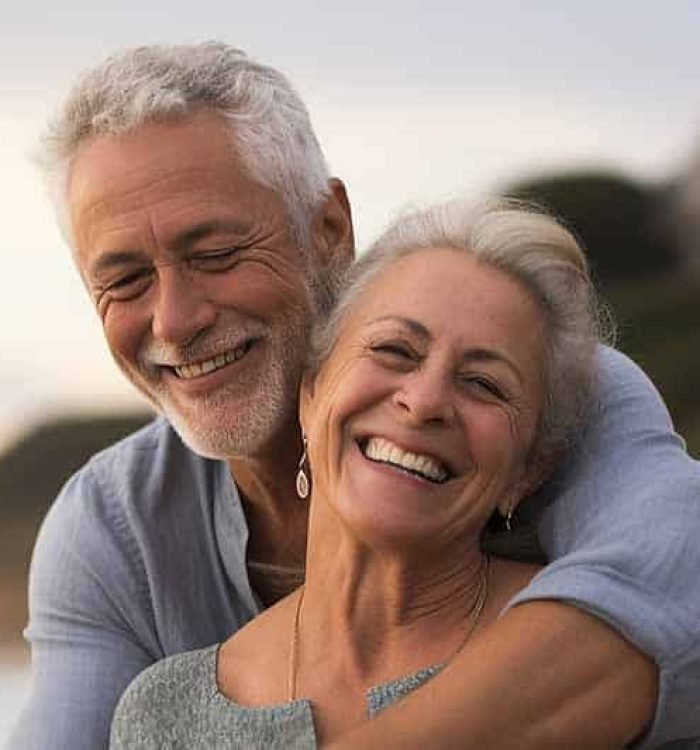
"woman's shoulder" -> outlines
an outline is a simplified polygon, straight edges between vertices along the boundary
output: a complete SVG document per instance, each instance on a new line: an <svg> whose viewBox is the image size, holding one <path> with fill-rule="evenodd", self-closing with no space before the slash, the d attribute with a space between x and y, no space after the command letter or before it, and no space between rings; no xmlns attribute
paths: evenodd
<svg viewBox="0 0 700 750"><path fill-rule="evenodd" d="M169 726L180 721L184 713L189 713L210 700L216 693L216 657L219 644L202 649L170 656L152 665L139 674L126 689L117 706L112 724L112 747L129 747L137 738L133 737L134 731L151 738L156 737Z"/></svg>
<svg viewBox="0 0 700 750"><path fill-rule="evenodd" d="M216 674L216 678L220 691L229 699L246 706L259 706L279 704L287 699L288 670L294 620L300 591L296 591L262 613L226 641L220 648Z"/></svg>
<svg viewBox="0 0 700 750"><path fill-rule="evenodd" d="M315 748L313 718L308 702L302 701L260 708L241 705L229 699L220 691L217 681L217 663L221 648L217 645L169 657L144 670L129 686L119 702L112 725L109 750L129 750L133 748L185 747L189 750L210 750L214 748L244 747L259 750L281 750L285 748ZM259 680L267 679L262 667L255 672Z"/></svg>
<svg viewBox="0 0 700 750"><path fill-rule="evenodd" d="M185 700L190 704L197 693L211 694L216 691L216 658L219 644L194 651L190 651L180 654L175 654L153 664L142 672L133 680L120 699L117 709L117 713L131 710L143 703L156 708L161 704L171 707L176 706L179 699Z"/></svg>

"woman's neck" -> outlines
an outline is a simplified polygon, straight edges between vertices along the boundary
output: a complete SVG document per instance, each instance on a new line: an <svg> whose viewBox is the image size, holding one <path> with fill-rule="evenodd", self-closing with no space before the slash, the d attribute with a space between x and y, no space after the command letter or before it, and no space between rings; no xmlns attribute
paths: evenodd
<svg viewBox="0 0 700 750"><path fill-rule="evenodd" d="M328 543L315 550L313 542L308 552L306 582L296 601L296 615L291 618L289 636L288 698L305 697L312 701L317 736L321 744L344 733L365 720L367 715L366 697L368 688L408 675L433 664L449 662L468 640L478 625L488 597L490 579L487 560L478 549L464 550L460 565L433 567L442 555L432 555L419 562L394 555L377 555L375 551L352 549L352 543L346 539L340 544L329 535Z"/></svg>
<svg viewBox="0 0 700 750"><path fill-rule="evenodd" d="M478 539L418 550L371 549L357 541L339 522L320 521L314 506L312 513L307 561L307 574L299 640L302 645L307 636L310 642L307 654L313 664L341 662L336 665L359 684L369 686L390 680L434 663L448 661L474 626L474 616L483 606L487 592L486 559L479 548Z"/></svg>
<svg viewBox="0 0 700 750"><path fill-rule="evenodd" d="M448 662L467 640L478 623L488 597L489 579L488 558L479 555L459 570L435 572L435 576L425 575L419 580L405 573L396 563L383 566L370 563L361 571L346 568L342 573L330 569L325 577L308 574L304 594L306 601L300 613L297 641L308 644L306 653L311 665L331 664L364 689L409 674L432 664Z"/></svg>
<svg viewBox="0 0 700 750"><path fill-rule="evenodd" d="M494 620L508 600L531 579L537 568L494 559L486 576L483 556L476 541L456 540L412 557L367 548L328 524L319 525L317 515L312 508L307 582L303 588L262 614L232 638L220 652L219 675L221 690L234 700L251 706L274 705L297 697L311 700L317 737L322 745L367 720L366 690L434 664L448 662L476 632ZM449 550L455 550L453 560L448 562Z"/></svg>

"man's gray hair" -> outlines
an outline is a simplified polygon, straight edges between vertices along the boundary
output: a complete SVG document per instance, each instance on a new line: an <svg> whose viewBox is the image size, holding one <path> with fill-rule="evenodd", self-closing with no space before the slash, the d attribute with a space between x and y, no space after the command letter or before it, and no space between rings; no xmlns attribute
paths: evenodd
<svg viewBox="0 0 700 750"><path fill-rule="evenodd" d="M566 446L575 428L580 425L590 404L595 378L595 344L612 336L611 320L597 298L589 276L585 255L572 234L552 217L523 203L504 200L472 206L462 201L453 201L399 217L349 269L340 297L330 316L315 330L309 365L315 371L328 357L349 315L360 306L365 292L399 260L415 252L446 248L465 252L487 265L503 272L521 284L538 304L544 315L547 338L543 372L545 401L529 460L545 469Z"/></svg>
<svg viewBox="0 0 700 750"><path fill-rule="evenodd" d="M218 41L191 45L144 46L126 50L109 58L83 75L73 87L62 109L44 137L40 161L46 170L63 229L67 233L66 196L71 160L80 146L94 137L107 134L118 135L133 132L146 123L180 120L199 111L208 109L220 113L231 123L232 143L252 178L278 192L286 204L295 234L303 249L308 241L311 221L315 208L328 192L328 170L304 104L287 79L275 69L255 62L239 50Z"/></svg>

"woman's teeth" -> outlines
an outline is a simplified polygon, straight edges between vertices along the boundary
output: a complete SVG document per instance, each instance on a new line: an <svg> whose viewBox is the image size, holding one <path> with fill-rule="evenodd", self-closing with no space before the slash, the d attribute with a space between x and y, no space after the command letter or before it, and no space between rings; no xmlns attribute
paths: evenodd
<svg viewBox="0 0 700 750"><path fill-rule="evenodd" d="M373 461L388 464L417 475L431 482L444 483L449 477L449 473L446 468L433 458L429 456L412 453L404 450L386 439L374 437L367 440L363 450L365 457Z"/></svg>

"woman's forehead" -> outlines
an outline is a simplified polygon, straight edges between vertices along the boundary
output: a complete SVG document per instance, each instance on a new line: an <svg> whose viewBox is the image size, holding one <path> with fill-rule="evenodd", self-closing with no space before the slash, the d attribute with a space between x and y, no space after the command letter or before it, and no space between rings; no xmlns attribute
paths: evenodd
<svg viewBox="0 0 700 750"><path fill-rule="evenodd" d="M411 319L424 323L441 321L454 326L474 318L495 321L520 315L524 310L539 318L540 311L523 285L506 273L487 264L465 251L446 248L431 248L413 252L397 260L381 272L358 299L351 313L359 319L372 320L393 316Z"/></svg>

